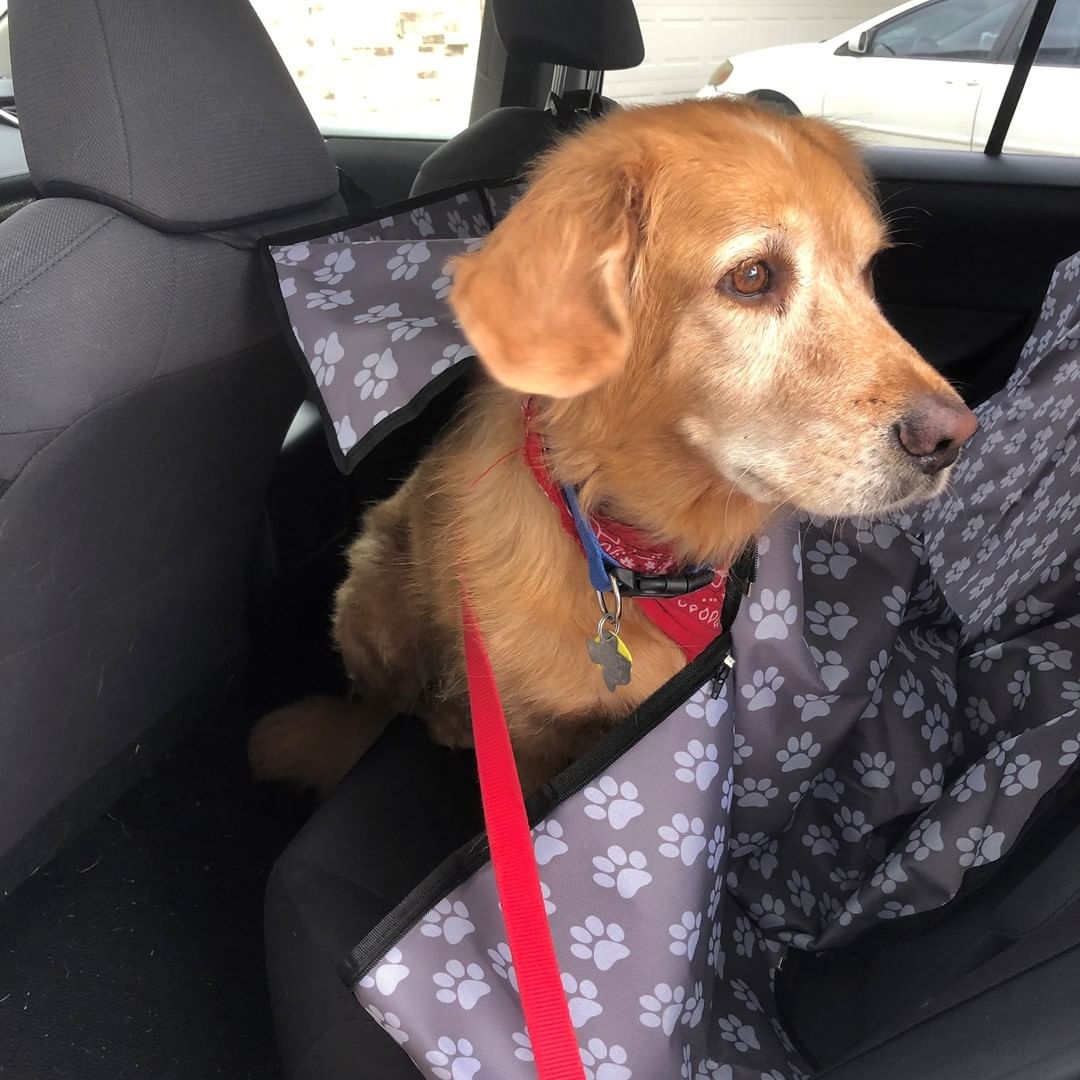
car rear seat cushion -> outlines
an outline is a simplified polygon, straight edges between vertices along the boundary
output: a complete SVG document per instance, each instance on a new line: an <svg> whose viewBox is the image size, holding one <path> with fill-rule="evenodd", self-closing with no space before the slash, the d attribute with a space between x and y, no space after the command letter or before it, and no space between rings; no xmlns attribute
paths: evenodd
<svg viewBox="0 0 1080 1080"><path fill-rule="evenodd" d="M473 753L450 751L431 742L419 721L397 720L307 823L275 866L268 885L265 912L266 951L276 1030L286 1076L292 1080L414 1080L418 1075L409 1060L357 1004L336 970L355 942L357 932L374 927L428 872L478 832L482 822ZM380 827L391 821L394 829Z"/></svg>

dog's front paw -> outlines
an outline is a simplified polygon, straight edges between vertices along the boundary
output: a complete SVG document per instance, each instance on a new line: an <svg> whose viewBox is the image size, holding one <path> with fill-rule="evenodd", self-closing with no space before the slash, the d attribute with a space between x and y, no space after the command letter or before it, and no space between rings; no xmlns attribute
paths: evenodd
<svg viewBox="0 0 1080 1080"><path fill-rule="evenodd" d="M260 782L273 782L325 794L338 784L385 729L392 717L389 713L379 716L343 699L320 696L306 699L267 714L254 725L248 740L248 757L254 778Z"/></svg>

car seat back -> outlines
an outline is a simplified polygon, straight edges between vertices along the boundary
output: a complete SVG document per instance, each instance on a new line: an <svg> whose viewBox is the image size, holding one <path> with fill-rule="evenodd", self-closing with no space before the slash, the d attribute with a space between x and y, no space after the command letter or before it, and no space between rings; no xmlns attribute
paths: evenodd
<svg viewBox="0 0 1080 1080"><path fill-rule="evenodd" d="M211 708L245 646L247 582L265 486L303 391L267 299L255 247L261 233L342 213L336 171L299 94L254 12L244 0L146 0L134 6L121 0L12 0L9 13L22 133L32 178L42 197L0 224L0 887L9 887L43 860L65 835L109 802L194 717Z"/></svg>

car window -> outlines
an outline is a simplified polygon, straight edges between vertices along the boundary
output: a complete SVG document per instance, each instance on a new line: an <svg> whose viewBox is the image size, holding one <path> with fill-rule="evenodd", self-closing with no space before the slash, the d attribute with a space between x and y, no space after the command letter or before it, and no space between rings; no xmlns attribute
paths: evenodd
<svg viewBox="0 0 1080 1080"><path fill-rule="evenodd" d="M687 3L682 0L634 0L645 46L645 61L636 69L605 74L604 94L627 104L657 103L694 95L710 78L727 58L761 49L806 42L817 42L840 35L855 23L882 13L891 0L810 0L796 5L789 0L755 0L754 4L709 0Z"/></svg>
<svg viewBox="0 0 1080 1080"><path fill-rule="evenodd" d="M6 14L6 4L0 0L0 180L27 174L27 166L22 147L20 134L12 119L15 115L12 86L8 20Z"/></svg>
<svg viewBox="0 0 1080 1080"><path fill-rule="evenodd" d="M1019 0L939 0L891 20L871 34L868 51L871 55L904 58L981 60L990 59L1017 11Z"/></svg>
<svg viewBox="0 0 1080 1080"><path fill-rule="evenodd" d="M1080 67L1080 0L1057 0L1034 63L1042 66Z"/></svg>
<svg viewBox="0 0 1080 1080"><path fill-rule="evenodd" d="M308 0L251 0L288 67L321 130L327 134L447 138L469 124L484 0L452 0L406 5L397 0Z"/></svg>

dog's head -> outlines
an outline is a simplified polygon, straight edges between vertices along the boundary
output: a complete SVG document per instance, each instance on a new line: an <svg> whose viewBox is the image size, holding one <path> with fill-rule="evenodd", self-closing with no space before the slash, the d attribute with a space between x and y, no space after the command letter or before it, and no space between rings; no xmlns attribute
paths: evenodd
<svg viewBox="0 0 1080 1080"><path fill-rule="evenodd" d="M977 423L958 395L888 324L874 300L870 265L887 240L871 187L854 147L841 133L821 120L782 116L739 102L698 101L618 113L560 144L540 165L527 192L481 250L460 260L450 302L491 375L514 390L567 402L555 409L586 411L595 444L615 442L624 457L653 439L652 462L664 459L682 475L704 470L758 506L790 505L822 515L873 514L941 492L951 465Z"/></svg>

